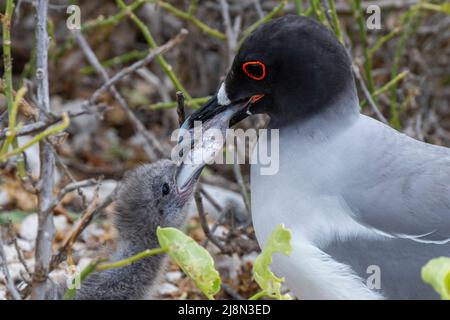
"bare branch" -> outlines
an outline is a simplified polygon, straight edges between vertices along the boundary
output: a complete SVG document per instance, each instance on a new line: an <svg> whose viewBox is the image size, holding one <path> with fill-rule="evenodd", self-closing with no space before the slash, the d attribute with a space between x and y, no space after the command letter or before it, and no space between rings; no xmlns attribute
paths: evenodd
<svg viewBox="0 0 450 320"><path fill-rule="evenodd" d="M143 137L145 142L144 145L144 149L148 157L152 160L158 159L166 154L166 152L157 139L152 133L148 131L139 119L133 113L124 99L117 90L115 86L111 85L109 89L121 108L123 110L134 127L135 131ZM106 83L111 80L107 72L101 64L93 51L79 30L74 30L74 34L75 38L86 57L89 62L102 77Z"/></svg>
<svg viewBox="0 0 450 320"><path fill-rule="evenodd" d="M180 126L184 123L185 119L185 101L184 94L180 91L179 90L176 94L177 102L177 107L178 121Z"/></svg>
<svg viewBox="0 0 450 320"><path fill-rule="evenodd" d="M223 209L209 193L208 193L202 185L199 189L200 192L211 205L215 208L215 210L219 211L219 212L223 210Z"/></svg>
<svg viewBox="0 0 450 320"><path fill-rule="evenodd" d="M53 220L53 215L50 208L53 201L54 171L55 167L54 162L54 156L51 147L45 139L39 143L40 149L40 176L39 185L40 189L39 196L38 223L38 232L36 240L35 267L32 282L32 299L44 299L46 291L46 282L50 260L52 255L52 242L54 237L55 231ZM37 5L36 42L37 53L36 64L37 92L38 105L40 110L39 121L47 121L47 115L50 111L49 86L48 79L48 53L49 39L47 31L47 17L48 9L46 0L38 0Z"/></svg>
<svg viewBox="0 0 450 320"><path fill-rule="evenodd" d="M262 19L265 15L265 14L262 8L261 4L259 0L253 0L253 3L255 8L258 15L258 19Z"/></svg>
<svg viewBox="0 0 450 320"><path fill-rule="evenodd" d="M170 81L170 85L167 85L164 80L165 79L161 79L152 72L147 68L142 68L138 70L137 69L137 74L146 81L152 85L155 86L160 96L162 101L167 102L171 101L169 91L173 89L173 85Z"/></svg>
<svg viewBox="0 0 450 320"><path fill-rule="evenodd" d="M16 137L20 136L29 135L38 132L42 131L54 124L55 124L63 119L63 115L57 115L47 114L47 118L43 120L40 120L34 123L26 125L20 128L16 129L15 134ZM85 107L90 106L86 103L82 105L83 110L75 112L70 111L66 112L69 118L74 118L85 114L102 113L107 110L106 106L102 104L94 106L94 108L88 109ZM0 139L4 138L9 134L9 129L7 128L0 131Z"/></svg>
<svg viewBox="0 0 450 320"><path fill-rule="evenodd" d="M61 167L64 172L69 178L72 182L76 182L76 180L72 173L64 162L54 149L53 150L57 164ZM86 201L86 196L84 192L79 188L77 190L78 195L81 197L84 210L87 206Z"/></svg>
<svg viewBox="0 0 450 320"><path fill-rule="evenodd" d="M219 0L220 2L221 7L221 11L225 27L228 47L228 65L229 63L230 65L233 60L235 52L236 49L238 44L237 33L234 32L234 28L232 26L231 20L229 12L229 6L227 0Z"/></svg>
<svg viewBox="0 0 450 320"><path fill-rule="evenodd" d="M75 190L79 190L81 188L96 185L100 183L100 181L96 179L85 179L87 180L77 181L68 184L63 188L60 191L58 195L55 199L53 203L53 207L57 205L63 199L66 194L71 192Z"/></svg>
<svg viewBox="0 0 450 320"><path fill-rule="evenodd" d="M226 205L223 209L221 208L219 212L221 212L220 213L216 220L210 229L213 234L215 234L214 233L227 215L233 215L232 208L233 210L232 205ZM206 239L205 240L203 244L205 247L208 245L209 241L210 240ZM205 197L205 198L207 197L203 194Z"/></svg>
<svg viewBox="0 0 450 320"><path fill-rule="evenodd" d="M247 216L249 216L250 212L250 201L247 187L246 186L243 177L241 169L241 167L238 163L236 158L233 164L233 170L236 180L239 185L241 189L241 193L245 206L247 212Z"/></svg>
<svg viewBox="0 0 450 320"><path fill-rule="evenodd" d="M353 72L358 82L369 105L378 118L378 119L384 123L389 123L378 108L371 95L366 85L359 72L359 68L354 63L353 65Z"/></svg>
<svg viewBox="0 0 450 320"><path fill-rule="evenodd" d="M222 253L224 253L228 252L228 251L222 243L214 236L209 227L208 224L205 211L203 206L202 197L200 193L200 184L196 189L194 193L194 198L197 208L200 220L200 221L203 231L208 239L218 248L220 249Z"/></svg>
<svg viewBox="0 0 450 320"><path fill-rule="evenodd" d="M118 188L117 186L114 191L111 192L100 204L96 204L95 198L91 203L85 211L77 224L66 239L64 243L57 253L52 258L50 269L51 271L55 268L64 260L66 256L68 251L70 251L72 246L78 238L82 232L90 223L94 217L112 203L115 199Z"/></svg>
<svg viewBox="0 0 450 320"><path fill-rule="evenodd" d="M19 260L23 266L26 273L29 278L30 280L32 276L32 273L29 268L27 264L23 255L23 253L19 246L17 239L17 234L11 222L9 222L8 225L9 236L11 237L14 244L17 255Z"/></svg>
<svg viewBox="0 0 450 320"><path fill-rule="evenodd" d="M112 87L116 83L128 75L147 65L152 61L159 55L171 49L184 40L188 33L187 29L182 29L179 34L165 44L155 49L151 50L149 54L144 58L123 69L117 73L107 81L97 90L94 93L89 100L90 104L94 104L101 95L104 92Z"/></svg>

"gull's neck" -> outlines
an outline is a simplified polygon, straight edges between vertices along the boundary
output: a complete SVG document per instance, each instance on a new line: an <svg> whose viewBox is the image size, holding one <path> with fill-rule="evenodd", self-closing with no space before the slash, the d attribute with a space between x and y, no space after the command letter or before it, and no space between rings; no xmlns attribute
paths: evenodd
<svg viewBox="0 0 450 320"><path fill-rule="evenodd" d="M280 129L280 138L285 134L292 135L303 139L314 140L329 140L338 135L350 127L358 120L360 115L359 108L359 101L357 96L355 87L351 86L348 90L344 92L326 106L320 106L320 112L306 117L300 117L290 116L287 120L282 117L278 118L272 118L269 124L269 129Z"/></svg>

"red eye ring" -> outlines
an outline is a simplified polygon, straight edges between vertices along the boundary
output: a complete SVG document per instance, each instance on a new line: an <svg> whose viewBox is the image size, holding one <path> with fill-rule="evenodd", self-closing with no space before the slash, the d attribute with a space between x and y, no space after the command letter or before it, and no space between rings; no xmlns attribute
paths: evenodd
<svg viewBox="0 0 450 320"><path fill-rule="evenodd" d="M261 80L265 78L266 74L266 68L265 64L260 61L248 61L250 62L246 62L242 65L243 71L244 71L246 75L255 80ZM257 76L248 71L247 68L249 66L257 66L261 67L262 72L261 75Z"/></svg>

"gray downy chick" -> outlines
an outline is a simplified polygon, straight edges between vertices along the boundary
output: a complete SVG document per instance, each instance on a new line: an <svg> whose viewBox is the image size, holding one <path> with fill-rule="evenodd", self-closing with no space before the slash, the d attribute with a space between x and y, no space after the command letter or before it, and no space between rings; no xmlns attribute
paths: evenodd
<svg viewBox="0 0 450 320"><path fill-rule="evenodd" d="M180 190L176 185L175 179L177 174L177 168L174 162L167 160L162 160L153 164L141 166L127 174L119 191L116 207L115 225L118 231L119 237L116 250L113 254L111 261L115 261L127 258L145 250L159 247L156 234L157 226L181 228L184 224L186 217L186 205L190 199L198 176L193 177L189 183ZM142 299L146 297L154 284L165 264L165 255L158 255L145 258L124 267L97 272L88 277L82 284L75 297L78 300L109 300Z"/></svg>

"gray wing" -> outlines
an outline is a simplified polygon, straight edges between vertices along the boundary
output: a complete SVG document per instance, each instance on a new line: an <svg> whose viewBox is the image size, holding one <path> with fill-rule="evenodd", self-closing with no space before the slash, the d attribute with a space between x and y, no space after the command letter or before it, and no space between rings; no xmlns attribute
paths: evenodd
<svg viewBox="0 0 450 320"><path fill-rule="evenodd" d="M354 213L354 218L362 224L388 234L403 237L410 237L418 241L450 242L450 149L424 143L413 139L383 125L382 134L372 140L372 150L365 159L367 176L362 180L350 186L344 197ZM380 150L380 144L385 150Z"/></svg>

